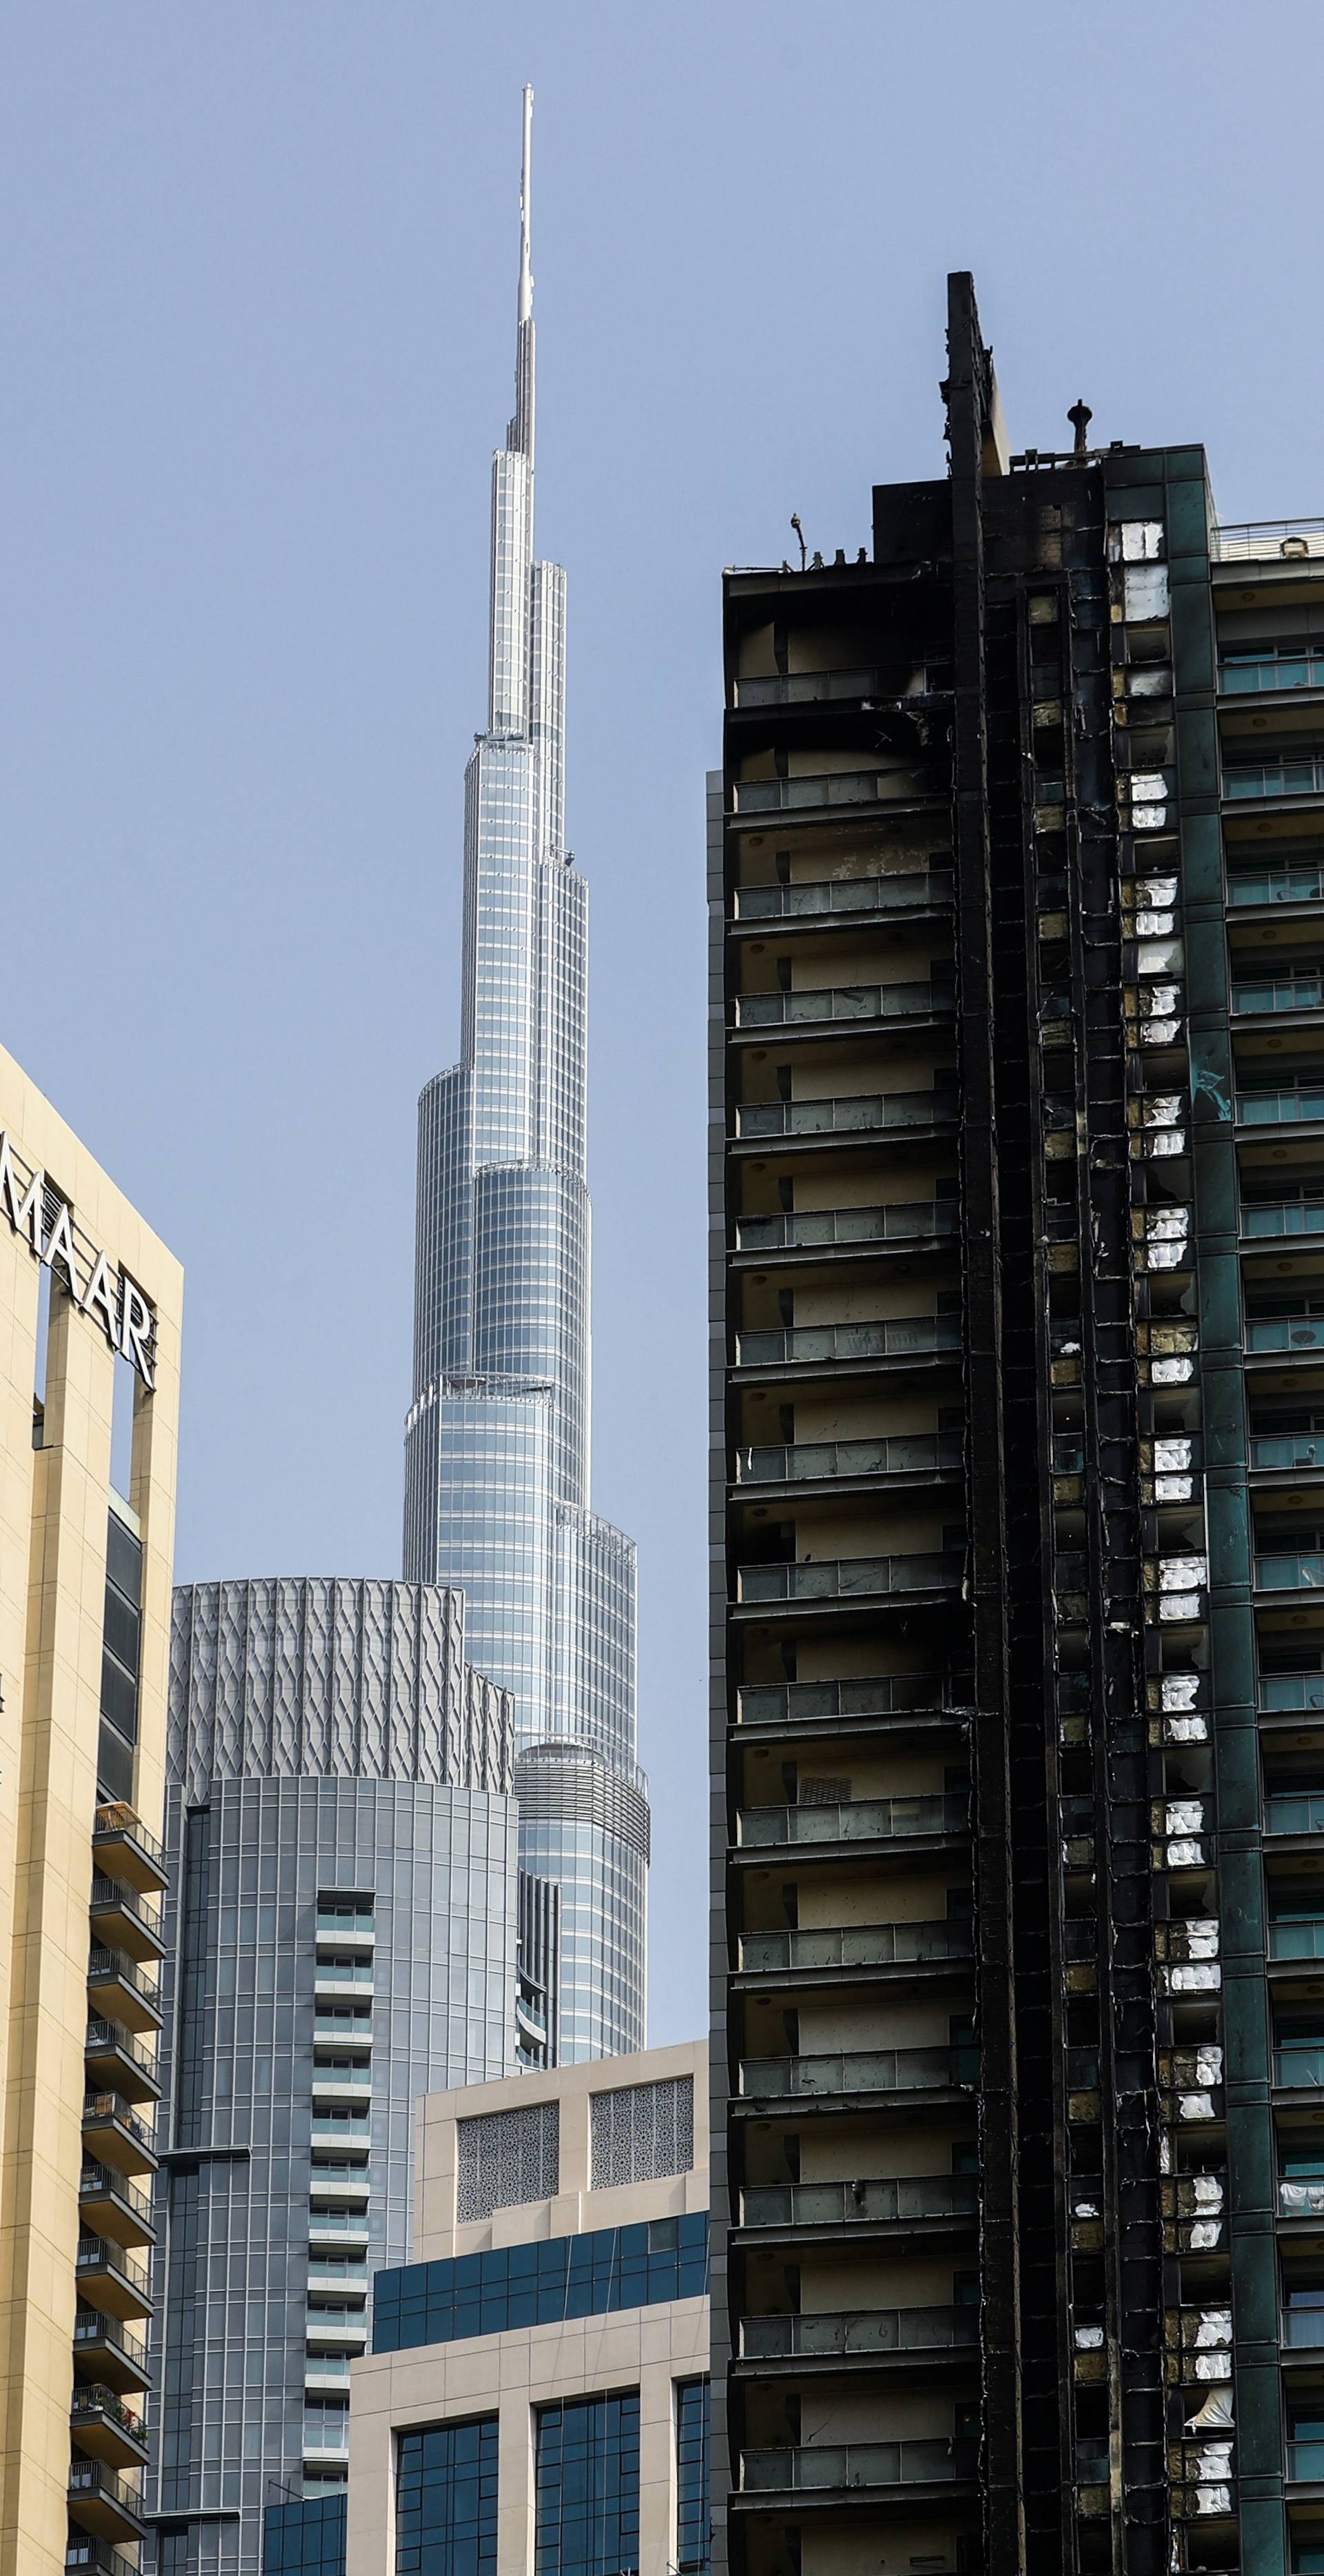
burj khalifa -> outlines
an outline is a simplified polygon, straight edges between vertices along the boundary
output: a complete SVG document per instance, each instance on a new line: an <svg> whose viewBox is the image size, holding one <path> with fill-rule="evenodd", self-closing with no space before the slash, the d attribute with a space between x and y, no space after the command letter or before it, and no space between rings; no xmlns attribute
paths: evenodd
<svg viewBox="0 0 1324 2576"><path fill-rule="evenodd" d="M419 1107L413 1400L406 1422L405 1577L463 1587L468 1661L516 1694L521 1866L560 1887L559 2056L569 2061L643 2046L648 1800L635 1757L635 1543L589 1508L590 1212L586 1181L587 888L564 845L565 574L533 556L535 357L529 218L532 91L524 90L515 412L492 467L488 721L466 766L461 1061L427 1083Z"/></svg>

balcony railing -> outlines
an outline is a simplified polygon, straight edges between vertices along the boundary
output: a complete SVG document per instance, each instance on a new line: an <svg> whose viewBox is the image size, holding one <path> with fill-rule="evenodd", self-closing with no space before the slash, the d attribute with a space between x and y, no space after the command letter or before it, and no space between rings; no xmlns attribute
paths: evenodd
<svg viewBox="0 0 1324 2576"><path fill-rule="evenodd" d="M791 2228L845 2225L851 2223L900 2224L976 2216L978 2207L978 2178L974 2175L927 2175L913 2178L778 2185L746 2186L741 2195L740 2222L745 2227Z"/></svg>
<svg viewBox="0 0 1324 2576"><path fill-rule="evenodd" d="M1286 2217L1324 2217L1324 2177L1293 2179L1284 2177L1278 2181L1278 2195L1279 2215Z"/></svg>
<svg viewBox="0 0 1324 2576"><path fill-rule="evenodd" d="M937 1590L955 1592L961 1587L966 1563L960 1554L935 1552L929 1554L741 1566L737 1571L738 1597L742 1603L785 1601L803 1602L857 1599Z"/></svg>
<svg viewBox="0 0 1324 2576"><path fill-rule="evenodd" d="M1271 1920L1269 1927L1268 1956L1275 1960L1315 1960L1324 1958L1324 1919L1310 1920Z"/></svg>
<svg viewBox="0 0 1324 2576"><path fill-rule="evenodd" d="M1297 1314L1293 1315L1248 1317L1245 1330L1247 1352L1254 1353L1324 1349L1324 1315Z"/></svg>
<svg viewBox="0 0 1324 2576"><path fill-rule="evenodd" d="M936 2437L918 2438L890 2442L742 2450L740 2454L741 2491L849 2490L944 2484L975 2478L977 2463L977 2443Z"/></svg>
<svg viewBox="0 0 1324 2576"><path fill-rule="evenodd" d="M151 2009L153 2014L159 2013L159 1998L155 1980L149 1979L126 1953L94 1943L89 1952L88 1977L90 1984L105 1985L119 1984Z"/></svg>
<svg viewBox="0 0 1324 2576"><path fill-rule="evenodd" d="M1219 525L1212 533L1211 559L1217 561L1266 561L1324 554L1324 519L1313 517L1290 520Z"/></svg>
<svg viewBox="0 0 1324 2576"><path fill-rule="evenodd" d="M1218 682L1221 694L1254 694L1324 687L1324 653L1309 645L1296 648L1266 646L1220 656Z"/></svg>
<svg viewBox="0 0 1324 2576"><path fill-rule="evenodd" d="M744 1848L859 1840L869 1841L964 1833L969 1823L969 1800L964 1794L947 1792L824 1803L745 1808L739 1815L739 1843Z"/></svg>
<svg viewBox="0 0 1324 2576"><path fill-rule="evenodd" d="M887 801L912 801L942 793L942 783L931 778L923 763L897 762L889 766L855 771L836 771L781 777L744 778L733 781L733 811L739 814L770 813L819 808L840 808Z"/></svg>
<svg viewBox="0 0 1324 2576"><path fill-rule="evenodd" d="M1324 1466L1324 1432L1302 1431L1252 1432L1249 1441L1249 1463L1253 1468L1290 1469Z"/></svg>
<svg viewBox="0 0 1324 2576"><path fill-rule="evenodd" d="M942 1433L749 1448L736 1453L737 1478L740 1483L818 1481L822 1479L930 1473L962 1467L963 1443L960 1433ZM1319 1445L1324 1458L1324 1434Z"/></svg>
<svg viewBox="0 0 1324 2576"><path fill-rule="evenodd" d="M913 665L887 670L875 666L739 676L733 681L733 704L740 709L867 698L894 701L919 694L947 690L951 685L951 665L939 663L916 671Z"/></svg>
<svg viewBox="0 0 1324 2576"><path fill-rule="evenodd" d="M737 1366L797 1365L906 1357L960 1350L963 1330L960 1317L931 1315L864 1322L746 1330L737 1335ZM1324 1316L1319 1325L1324 1338Z"/></svg>
<svg viewBox="0 0 1324 2576"><path fill-rule="evenodd" d="M973 1678L965 1675L904 1673L847 1680L744 1685L738 1695L738 1721L745 1725L785 1725L793 1727L827 1721L914 1712L921 1713L968 1705L973 1693Z"/></svg>
<svg viewBox="0 0 1324 2576"><path fill-rule="evenodd" d="M1273 2053L1273 2081L1279 2086L1298 2089L1314 2089L1324 2086L1324 2044L1303 2041L1276 2047Z"/></svg>
<svg viewBox="0 0 1324 2576"><path fill-rule="evenodd" d="M154 2154L154 2133L151 2125L143 2120L123 2096L113 2091L88 2091L84 2096L82 2118L84 2126L112 2123L126 2131L132 2139L150 2155Z"/></svg>
<svg viewBox="0 0 1324 2576"><path fill-rule="evenodd" d="M1300 2483L1318 2483L1324 2480L1324 2439L1288 2440L1287 2447L1287 2474L1289 2481Z"/></svg>
<svg viewBox="0 0 1324 2576"><path fill-rule="evenodd" d="M86 2048L89 2055L115 2052L123 2056L146 2076L154 2080L155 2062L154 2051L143 2045L120 2024L100 2016L91 2016L87 2023Z"/></svg>
<svg viewBox="0 0 1324 2576"><path fill-rule="evenodd" d="M88 2535L69 2534L63 2564L67 2576L139 2576L139 2569L104 2539Z"/></svg>
<svg viewBox="0 0 1324 2576"><path fill-rule="evenodd" d="M309 2240L340 2236L357 2240L366 2239L369 2229L369 2213L366 2209L359 2211L339 2210L309 2212Z"/></svg>
<svg viewBox="0 0 1324 2576"><path fill-rule="evenodd" d="M1252 869L1229 869L1227 880L1227 899L1230 907L1257 906L1271 904L1295 904L1314 901L1324 897L1324 861L1281 861Z"/></svg>
<svg viewBox="0 0 1324 2576"><path fill-rule="evenodd" d="M978 2312L975 2307L935 2306L843 2312L795 2312L742 2318L740 2356L750 2359L785 2357L845 2357L907 2351L926 2351L974 2346L978 2340Z"/></svg>
<svg viewBox="0 0 1324 2576"><path fill-rule="evenodd" d="M1324 1233L1324 1193L1318 1199L1290 1199L1279 1201L1243 1202L1241 1214L1241 1231L1248 1239Z"/></svg>
<svg viewBox="0 0 1324 2576"><path fill-rule="evenodd" d="M1223 763L1223 795L1227 800L1315 794L1324 788L1324 755L1306 755L1252 763Z"/></svg>
<svg viewBox="0 0 1324 2576"><path fill-rule="evenodd" d="M1319 1009L1324 1001L1324 977L1318 971L1308 974L1267 977L1254 981L1239 981L1232 986L1232 1008L1235 1015L1254 1015Z"/></svg>
<svg viewBox="0 0 1324 2576"><path fill-rule="evenodd" d="M147 2297L150 2286L150 2277L146 2266L117 2242L91 2235L82 2235L78 2240L76 2254L76 2271L85 2273L111 2271L120 2275L136 2291Z"/></svg>
<svg viewBox="0 0 1324 2576"><path fill-rule="evenodd" d="M1297 1710L1324 1709L1324 1672L1308 1671L1292 1673L1261 1674L1258 1681L1258 1707L1264 1712L1284 1712Z"/></svg>
<svg viewBox="0 0 1324 2576"><path fill-rule="evenodd" d="M1299 1549L1259 1553L1254 1557L1254 1585L1257 1590L1285 1590L1324 1589L1324 1552Z"/></svg>
<svg viewBox="0 0 1324 2576"><path fill-rule="evenodd" d="M735 1025L740 1029L930 1017L955 1011L955 986L950 980L919 980L876 985L746 993L735 999Z"/></svg>
<svg viewBox="0 0 1324 2576"><path fill-rule="evenodd" d="M125 2325L117 2319L89 2308L81 2308L76 2313L73 2338L75 2353L83 2346L108 2345L123 2354L134 2370L146 2374L148 2353L145 2341L129 2332Z"/></svg>
<svg viewBox="0 0 1324 2576"><path fill-rule="evenodd" d="M1283 1085L1270 1089L1238 1090L1236 1097L1236 1118L1242 1125L1277 1125L1308 1122L1324 1118L1324 1079L1293 1085Z"/></svg>
<svg viewBox="0 0 1324 2576"><path fill-rule="evenodd" d="M878 1207L798 1211L738 1218L736 1226L736 1249L743 1252L769 1252L797 1248L820 1248L953 1237L958 1232L959 1208L954 1198L935 1201L897 1202ZM1324 1231L1324 1206L1321 1202L1321 1227Z"/></svg>
<svg viewBox="0 0 1324 2576"><path fill-rule="evenodd" d="M68 2495L71 2506L76 2513L80 2505L104 2507L135 2531L142 2528L144 2508L142 2495L98 2459L77 2457L71 2461L68 2476Z"/></svg>
<svg viewBox="0 0 1324 2576"><path fill-rule="evenodd" d="M741 2095L756 2098L824 2097L973 2087L979 2076L979 2049L974 2043L966 2044L782 2056L741 2061ZM1316 2052L1324 2063L1324 2049Z"/></svg>
<svg viewBox="0 0 1324 2576"><path fill-rule="evenodd" d="M921 870L812 882L795 882L749 886L736 891L735 910L737 920L768 920L885 910L922 909L951 903L955 876L950 866L932 866Z"/></svg>
<svg viewBox="0 0 1324 2576"><path fill-rule="evenodd" d="M758 1973L806 1969L874 1967L945 1960L967 1960L973 1957L973 1926L969 1921L941 1919L929 1922L905 1921L895 1923L779 1932L744 1936L739 1943L739 1966L745 1972ZM797 1814L813 1811L796 1809L782 1812Z"/></svg>
<svg viewBox="0 0 1324 2576"><path fill-rule="evenodd" d="M1300 1835L1324 1832L1324 1791L1271 1794L1264 1798L1264 1832L1271 1835L1283 1834Z"/></svg>
<svg viewBox="0 0 1324 2576"><path fill-rule="evenodd" d="M165 1856L163 1843L149 1832L134 1809L125 1802L110 1802L97 1808L94 1819L93 1836L94 1852L98 1842L104 1844L124 1838L143 1851L164 1878L165 1872Z"/></svg>
<svg viewBox="0 0 1324 2576"><path fill-rule="evenodd" d="M742 1140L788 1136L841 1135L954 1125L958 1107L956 1092L915 1090L864 1096L847 1095L813 1099L746 1103L736 1106L735 1133Z"/></svg>
<svg viewBox="0 0 1324 2576"><path fill-rule="evenodd" d="M118 2202L149 2232L152 2228L152 2198L117 2170L97 2162L88 2161L83 2164L80 2171L79 2194L82 2200L112 2200Z"/></svg>
<svg viewBox="0 0 1324 2576"><path fill-rule="evenodd" d="M1280 2341L1287 2348L1299 2350L1318 2350L1324 2347L1324 2308L1289 2307L1283 2311L1280 2323Z"/></svg>

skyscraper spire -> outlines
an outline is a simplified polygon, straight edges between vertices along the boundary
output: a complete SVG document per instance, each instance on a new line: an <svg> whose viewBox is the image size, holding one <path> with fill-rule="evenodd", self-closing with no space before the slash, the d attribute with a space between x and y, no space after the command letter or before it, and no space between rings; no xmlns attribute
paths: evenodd
<svg viewBox="0 0 1324 2576"><path fill-rule="evenodd" d="M532 465L534 442L534 358L533 281L531 269L531 140L533 89L527 84L523 91L522 154L520 196L520 258L517 315L516 411L508 432L508 445L526 455Z"/></svg>

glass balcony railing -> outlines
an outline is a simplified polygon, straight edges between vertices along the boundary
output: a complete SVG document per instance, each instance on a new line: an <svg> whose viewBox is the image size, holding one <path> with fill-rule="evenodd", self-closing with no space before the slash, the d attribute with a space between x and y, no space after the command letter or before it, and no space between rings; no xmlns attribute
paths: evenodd
<svg viewBox="0 0 1324 2576"><path fill-rule="evenodd" d="M735 1024L740 1029L930 1017L955 1011L955 987L950 981L918 980L903 983L751 993L738 996L735 1005Z"/></svg>
<svg viewBox="0 0 1324 2576"><path fill-rule="evenodd" d="M1313 794L1324 788L1324 754L1309 754L1251 763L1225 763L1223 769L1223 796L1227 800Z"/></svg>
<svg viewBox="0 0 1324 2576"><path fill-rule="evenodd" d="M749 1565L737 1569L738 1598L741 1602L810 1601L844 1600L939 1590L957 1592L964 1577L965 1561L961 1554L935 1553L904 1556Z"/></svg>
<svg viewBox="0 0 1324 2576"><path fill-rule="evenodd" d="M1324 861L1282 861L1259 868L1229 870L1227 880L1227 899L1230 907L1311 902L1324 897Z"/></svg>
<svg viewBox="0 0 1324 2576"><path fill-rule="evenodd" d="M907 1796L742 1809L739 1819L739 1839L743 1848L856 1840L877 1841L920 1835L951 1835L967 1830L970 1804L965 1794L920 1793Z"/></svg>
<svg viewBox="0 0 1324 2576"><path fill-rule="evenodd" d="M1324 1119L1324 1078L1271 1088L1238 1090L1236 1097L1236 1118L1242 1125L1279 1125Z"/></svg>
<svg viewBox="0 0 1324 2576"><path fill-rule="evenodd" d="M798 2184L746 2186L741 2195L740 2222L745 2227L790 2227L839 2226L852 2223L900 2224L976 2216L978 2207L978 2177L971 2175L929 2175L911 2178Z"/></svg>
<svg viewBox="0 0 1324 2576"><path fill-rule="evenodd" d="M1318 1010L1324 1002L1324 975L1316 971L1308 974L1269 976L1256 980L1237 981L1232 987L1232 1008L1235 1016Z"/></svg>
<svg viewBox="0 0 1324 2576"><path fill-rule="evenodd" d="M1254 1584L1256 1589L1280 1590L1324 1589L1324 1552L1304 1549L1286 1550L1256 1554L1254 1561Z"/></svg>
<svg viewBox="0 0 1324 2576"><path fill-rule="evenodd" d="M737 1479L742 1483L769 1481L790 1482L886 1475L934 1473L962 1466L963 1438L957 1432L750 1448L737 1452ZM1324 1457L1324 1438L1321 1434L1321 1453Z"/></svg>
<svg viewBox="0 0 1324 2576"><path fill-rule="evenodd" d="M739 676L733 681L733 704L740 709L870 698L890 701L948 690L952 684L951 665L940 663L916 669L912 664L888 670L874 666Z"/></svg>
<svg viewBox="0 0 1324 2576"><path fill-rule="evenodd" d="M1264 1802L1264 1832L1270 1835L1304 1835L1324 1832L1324 1790L1316 1792L1288 1792L1266 1795Z"/></svg>
<svg viewBox="0 0 1324 2576"><path fill-rule="evenodd" d="M924 1316L885 1319L881 1321L748 1330L737 1335L737 1364L743 1366L791 1364L893 1358L960 1350L962 1337L961 1319L956 1316Z"/></svg>
<svg viewBox="0 0 1324 2576"><path fill-rule="evenodd" d="M837 2312L796 2312L742 2318L740 2328L741 2358L806 2357L844 2357L906 2351L929 2351L973 2346L978 2340L979 2317L977 2308L937 2305L911 2308Z"/></svg>
<svg viewBox="0 0 1324 2576"><path fill-rule="evenodd" d="M1245 1348L1251 1353L1324 1349L1324 1315L1297 1314L1291 1315L1248 1317L1245 1328Z"/></svg>
<svg viewBox="0 0 1324 2576"><path fill-rule="evenodd" d="M825 881L748 886L737 891L734 910L738 920L766 920L887 910L920 909L951 904L955 877L950 866L941 865L871 877L852 877Z"/></svg>
<svg viewBox="0 0 1324 2576"><path fill-rule="evenodd" d="M967 1960L973 1956L973 1926L970 1921L940 1919L928 1922L917 1921L744 1935L739 1942L739 1967L746 1973L884 1966L946 1960ZM799 1809L784 1812L813 1812Z"/></svg>
<svg viewBox="0 0 1324 2576"><path fill-rule="evenodd" d="M733 810L738 814L771 813L820 808L841 808L888 801L911 802L942 793L945 782L931 775L923 763L897 761L887 766L854 771L834 771L782 777L743 778L733 781Z"/></svg>
<svg viewBox="0 0 1324 2576"><path fill-rule="evenodd" d="M975 2479L979 2446L972 2440L950 2440L940 2437L918 2437L890 2442L741 2450L740 2483L743 2491L841 2490L946 2484Z"/></svg>
<svg viewBox="0 0 1324 2576"><path fill-rule="evenodd" d="M1266 647L1223 655L1219 663L1219 690L1225 694L1256 694L1324 687L1324 650L1308 644L1298 647Z"/></svg>
<svg viewBox="0 0 1324 2576"><path fill-rule="evenodd" d="M740 1104L736 1111L736 1136L742 1140L788 1136L839 1135L954 1125L958 1106L955 1091L915 1091L886 1094Z"/></svg>
<svg viewBox="0 0 1324 2576"><path fill-rule="evenodd" d="M1252 1432L1249 1442L1249 1464L1256 1468L1310 1468L1324 1465L1324 1432L1302 1431Z"/></svg>
<svg viewBox="0 0 1324 2576"><path fill-rule="evenodd" d="M1318 1198L1244 1202L1241 1211L1241 1231L1245 1237L1269 1238L1319 1233L1324 1233L1324 1192Z"/></svg>
<svg viewBox="0 0 1324 2576"><path fill-rule="evenodd" d="M1312 1960L1324 1958L1324 1918L1312 1920L1275 1920L1269 1924L1268 1956L1276 1960Z"/></svg>
<svg viewBox="0 0 1324 2576"><path fill-rule="evenodd" d="M1311 2439L1295 2440L1289 2438L1287 2445L1287 2473L1289 2481L1301 2483L1318 2483L1324 2481L1324 2439Z"/></svg>
<svg viewBox="0 0 1324 2576"><path fill-rule="evenodd" d="M1324 1709L1324 1671L1304 1671L1261 1674L1258 1679L1258 1706L1264 1712L1284 1712L1297 1710Z"/></svg>
<svg viewBox="0 0 1324 2576"><path fill-rule="evenodd" d="M837 2096L970 2088L979 2080L979 2049L974 2043L954 2045L783 2056L743 2060L740 2068L741 2095L762 2098Z"/></svg>
<svg viewBox="0 0 1324 2576"><path fill-rule="evenodd" d="M779 1250L921 1240L930 1237L953 1237L958 1232L959 1208L954 1199L897 1202L879 1207L809 1210L740 1217L736 1225L736 1249L743 1252L774 1252ZM1319 1221L1324 1232L1324 1200Z"/></svg>
<svg viewBox="0 0 1324 2576"><path fill-rule="evenodd" d="M738 1722L747 1725L798 1725L969 1705L973 1690L972 1678L964 1675L903 1673L839 1681L744 1685L738 1695Z"/></svg>
<svg viewBox="0 0 1324 2576"><path fill-rule="evenodd" d="M1279 2086L1298 2089L1314 2089L1324 2086L1324 2043L1300 2042L1276 2047L1273 2056L1273 2081Z"/></svg>
<svg viewBox="0 0 1324 2576"><path fill-rule="evenodd" d="M1283 2313L1280 2322L1280 2342L1289 2349L1324 2349L1324 2307L1294 2307L1289 2305Z"/></svg>

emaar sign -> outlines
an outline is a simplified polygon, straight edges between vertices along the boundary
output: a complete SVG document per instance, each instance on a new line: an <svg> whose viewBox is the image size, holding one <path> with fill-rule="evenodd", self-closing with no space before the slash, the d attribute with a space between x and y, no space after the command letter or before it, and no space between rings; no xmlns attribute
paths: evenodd
<svg viewBox="0 0 1324 2576"><path fill-rule="evenodd" d="M101 1324L112 1349L130 1360L149 1392L154 1386L154 1315L140 1288L102 1250L76 1241L71 1207L48 1187L44 1170L37 1169L22 1183L6 1130L0 1129L0 1202L14 1232L26 1237L36 1258L55 1273L57 1264L75 1306Z"/></svg>

